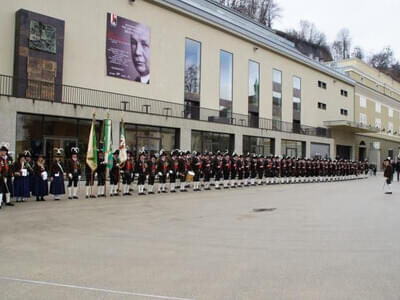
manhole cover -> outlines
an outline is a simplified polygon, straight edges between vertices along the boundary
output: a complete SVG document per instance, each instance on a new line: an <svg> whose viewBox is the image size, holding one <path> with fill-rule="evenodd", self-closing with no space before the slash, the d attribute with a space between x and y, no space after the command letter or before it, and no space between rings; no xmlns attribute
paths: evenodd
<svg viewBox="0 0 400 300"><path fill-rule="evenodd" d="M253 211L254 212L258 213L259 212L271 212L276 210L276 208L254 208Z"/></svg>

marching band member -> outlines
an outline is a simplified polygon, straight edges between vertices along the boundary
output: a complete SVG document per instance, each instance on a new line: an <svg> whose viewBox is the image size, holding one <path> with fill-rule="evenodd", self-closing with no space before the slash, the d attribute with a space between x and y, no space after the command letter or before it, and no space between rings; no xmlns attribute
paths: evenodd
<svg viewBox="0 0 400 300"><path fill-rule="evenodd" d="M118 186L118 185L120 181L120 166L119 151L118 149L113 152L112 161L112 165L111 169L109 173L110 177L110 197L117 196L119 195Z"/></svg>
<svg viewBox="0 0 400 300"><path fill-rule="evenodd" d="M156 177L158 177L157 170L157 158L155 154L151 154L150 159L147 163L148 164L147 185L148 194L154 194L154 192L153 191ZM157 192L159 193L162 191L160 190ZM159 184L159 188L161 187Z"/></svg>
<svg viewBox="0 0 400 300"><path fill-rule="evenodd" d="M0 209L2 206L3 201L3 197L5 194L6 201L6 205L10 206L14 206L11 202L10 200L11 196L9 186L7 181L12 170L7 156L8 149L4 144L0 149Z"/></svg>
<svg viewBox="0 0 400 300"><path fill-rule="evenodd" d="M186 178L188 170L188 166L186 161L186 157L182 151L179 154L179 165L180 183L180 191L183 192L187 192L186 187Z"/></svg>
<svg viewBox="0 0 400 300"><path fill-rule="evenodd" d="M247 153L246 157L244 161L244 185L246 188L249 184L250 175L251 171L251 160L250 153Z"/></svg>
<svg viewBox="0 0 400 300"><path fill-rule="evenodd" d="M194 156L191 162L191 169L194 173L193 184L193 191L200 191L200 179L202 171L203 166L203 162L201 157L201 153L200 152L196 152L195 151Z"/></svg>
<svg viewBox="0 0 400 300"><path fill-rule="evenodd" d="M263 183L262 178L263 180L264 172L264 159L263 155L260 154L257 160L256 167L256 168L258 175L258 185L262 185Z"/></svg>
<svg viewBox="0 0 400 300"><path fill-rule="evenodd" d="M213 163L213 172L215 175L215 187L216 189L220 189L220 182L223 177L223 162L222 155L220 151L218 151L217 154L216 158Z"/></svg>
<svg viewBox="0 0 400 300"><path fill-rule="evenodd" d="M51 167L51 171L50 173L51 177L50 192L54 196L54 200L56 200L56 201L60 200L60 195L61 195L65 194L64 177L64 167L62 162L61 161L63 150L62 148L55 148L56 152L55 157L55 159Z"/></svg>
<svg viewBox="0 0 400 300"><path fill-rule="evenodd" d="M34 162L32 159L32 156L29 150L25 150L24 152L25 160L25 165L28 172L29 182L30 182L29 187L30 192L33 192L33 188L34 188L33 184L34 168L35 163Z"/></svg>
<svg viewBox="0 0 400 300"><path fill-rule="evenodd" d="M179 151L177 150L173 150L171 153L170 167L169 172L170 188L170 192L176 193L175 187L176 183L176 180L179 176L179 162L177 158L179 154Z"/></svg>
<svg viewBox="0 0 400 300"><path fill-rule="evenodd" d="M33 178L33 195L36 196L36 201L45 201L44 196L48 196L48 172L45 163L44 155L40 154L36 162L34 167Z"/></svg>
<svg viewBox="0 0 400 300"><path fill-rule="evenodd" d="M204 190L210 190L210 182L212 175L212 162L210 158L210 153L206 152L205 151L202 161L202 167L204 179Z"/></svg>
<svg viewBox="0 0 400 300"><path fill-rule="evenodd" d="M81 177L81 167L80 163L78 159L79 148L77 147L72 147L71 150L71 158L67 160L66 169L66 171L68 175L68 199L78 199L78 182L80 181ZM73 195L72 192L72 188L73 190Z"/></svg>
<svg viewBox="0 0 400 300"><path fill-rule="evenodd" d="M138 194L140 195L144 195L144 187L147 175L148 175L148 164L146 161L146 155L145 151L141 151L139 154L139 158L138 162L136 166L137 168L136 170L138 174Z"/></svg>
<svg viewBox="0 0 400 300"><path fill-rule="evenodd" d="M229 153L227 150L224 154L223 165L223 183L224 189L228 189L229 187L228 182L230 178L231 168L232 168L232 164Z"/></svg>
<svg viewBox="0 0 400 300"><path fill-rule="evenodd" d="M161 150L160 153L160 157L158 161L157 167L157 171L159 179L159 183L158 193L166 193L166 182L167 178L169 175L169 163L167 159L166 158L167 153L163 150Z"/></svg>
<svg viewBox="0 0 400 300"><path fill-rule="evenodd" d="M240 155L239 158L236 163L237 167L237 171L238 177L237 187L243 187L244 169L244 159L243 155Z"/></svg>
<svg viewBox="0 0 400 300"><path fill-rule="evenodd" d="M98 149L98 160L96 174L97 172L97 187L98 185L97 192L97 197L105 197L105 187L106 173L106 169L107 165L104 158L104 154L103 150Z"/></svg>
<svg viewBox="0 0 400 300"><path fill-rule="evenodd" d="M231 188L236 188L236 179L238 172L238 167L237 163L238 159L238 156L236 152L235 151L232 155L231 162L231 174L230 176L231 180L230 184Z"/></svg>
<svg viewBox="0 0 400 300"><path fill-rule="evenodd" d="M126 161L121 164L120 167L122 170L122 174L123 192L123 196L133 195L130 192L130 188L133 181L134 176L135 164L132 156L132 152L128 150L127 151L127 157Z"/></svg>
<svg viewBox="0 0 400 300"><path fill-rule="evenodd" d="M29 198L30 196L30 179L27 168L24 154L20 154L16 163L15 162L14 171L14 195L16 198L16 202L24 202L24 198Z"/></svg>

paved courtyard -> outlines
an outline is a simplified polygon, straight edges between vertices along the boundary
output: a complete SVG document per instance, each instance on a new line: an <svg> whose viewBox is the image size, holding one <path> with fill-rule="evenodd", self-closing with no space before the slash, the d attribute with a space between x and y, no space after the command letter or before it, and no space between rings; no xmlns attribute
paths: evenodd
<svg viewBox="0 0 400 300"><path fill-rule="evenodd" d="M400 183L393 184L394 195L384 195L382 189L383 177L377 177L366 180L349 182L275 186L195 193L184 193L102 199L87 199L23 203L0 211L0 299L108 299L156 299L195 300L318 299L363 299L400 299ZM257 208L276 209L271 211L253 212Z"/></svg>

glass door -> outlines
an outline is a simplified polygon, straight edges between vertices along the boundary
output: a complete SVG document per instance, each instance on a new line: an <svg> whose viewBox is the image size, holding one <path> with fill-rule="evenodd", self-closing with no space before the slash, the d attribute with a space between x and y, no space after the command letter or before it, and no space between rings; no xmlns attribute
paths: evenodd
<svg viewBox="0 0 400 300"><path fill-rule="evenodd" d="M152 153L157 152L159 152L161 148L161 140L160 138L142 137L138 136L137 139L137 147L139 151L143 147L148 151Z"/></svg>

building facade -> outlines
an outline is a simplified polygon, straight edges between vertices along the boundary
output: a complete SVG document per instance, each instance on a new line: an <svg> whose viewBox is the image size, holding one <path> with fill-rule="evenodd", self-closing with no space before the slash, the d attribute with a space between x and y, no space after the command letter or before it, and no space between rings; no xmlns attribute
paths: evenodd
<svg viewBox="0 0 400 300"><path fill-rule="evenodd" d="M354 152L353 157L360 160L367 159L378 166L382 165L384 159L388 157L396 159L399 154L400 144L400 84L388 76L369 66L358 59L348 59L338 63L337 69L356 81L355 89L354 108L354 119L358 126L366 128L372 131L356 131L354 135L354 141L352 148Z"/></svg>
<svg viewBox="0 0 400 300"><path fill-rule="evenodd" d="M361 108L354 105L354 99L361 95L361 88L356 78L306 57L296 50L293 44L265 28L212 1L177 0L53 1L16 0L3 3L0 21L0 33L3 41L0 46L1 141L10 141L12 150L19 152L30 148L35 154L45 153L50 160L53 147L69 148L77 145L85 152L91 116L95 111L100 131L102 121L108 114L113 121L113 134L114 146L119 144L119 122L123 116L126 125L128 147L134 150L144 147L151 151L179 149L202 151L224 150L305 157L317 156L355 158L354 133L345 126L332 126L332 122L355 123ZM397 119L393 124L393 130L400 127Z"/></svg>

